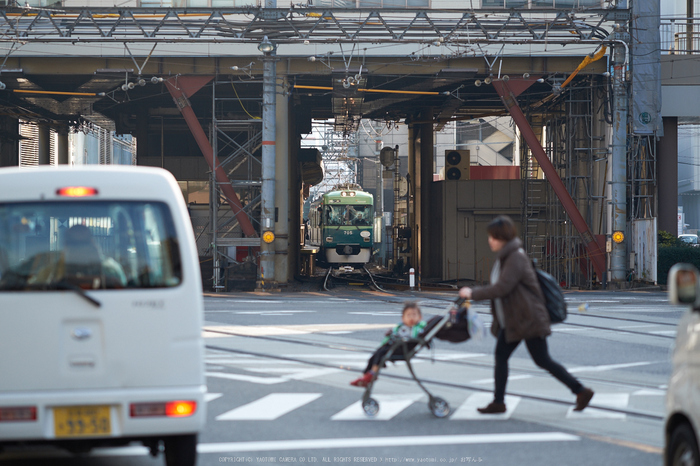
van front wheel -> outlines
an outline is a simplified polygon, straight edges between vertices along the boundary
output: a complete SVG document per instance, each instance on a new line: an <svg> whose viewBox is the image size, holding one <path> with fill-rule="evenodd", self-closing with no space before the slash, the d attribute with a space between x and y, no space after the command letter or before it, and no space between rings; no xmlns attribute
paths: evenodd
<svg viewBox="0 0 700 466"><path fill-rule="evenodd" d="M165 462L166 466L195 466L197 455L197 435L186 435L167 437L164 440L164 444Z"/></svg>
<svg viewBox="0 0 700 466"><path fill-rule="evenodd" d="M691 428L688 424L681 424L674 429L671 436L670 447L667 453L668 457L667 463L671 466L692 466L700 464L697 442Z"/></svg>

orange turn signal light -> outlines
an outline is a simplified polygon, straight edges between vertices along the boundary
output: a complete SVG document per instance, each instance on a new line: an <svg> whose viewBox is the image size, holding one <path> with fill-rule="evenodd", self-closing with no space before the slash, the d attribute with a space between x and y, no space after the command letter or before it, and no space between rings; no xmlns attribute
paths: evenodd
<svg viewBox="0 0 700 466"><path fill-rule="evenodd" d="M196 410L196 401L173 401L166 403L166 416L171 417L184 417L191 416Z"/></svg>
<svg viewBox="0 0 700 466"><path fill-rule="evenodd" d="M96 188L80 186L73 186L69 187L64 187L57 190L57 196L76 197L82 197L93 196L99 194Z"/></svg>
<svg viewBox="0 0 700 466"><path fill-rule="evenodd" d="M156 416L177 417L185 417L193 415L195 413L197 405L196 401L176 400L178 401L158 402L134 403L130 405L130 413L131 417L152 417Z"/></svg>

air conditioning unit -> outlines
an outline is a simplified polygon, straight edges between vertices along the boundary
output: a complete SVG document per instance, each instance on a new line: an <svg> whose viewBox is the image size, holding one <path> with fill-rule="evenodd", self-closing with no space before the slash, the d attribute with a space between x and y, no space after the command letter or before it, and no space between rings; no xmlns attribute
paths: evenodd
<svg viewBox="0 0 700 466"><path fill-rule="evenodd" d="M470 180L470 150L460 150L454 149L454 150L445 150L445 180Z"/></svg>

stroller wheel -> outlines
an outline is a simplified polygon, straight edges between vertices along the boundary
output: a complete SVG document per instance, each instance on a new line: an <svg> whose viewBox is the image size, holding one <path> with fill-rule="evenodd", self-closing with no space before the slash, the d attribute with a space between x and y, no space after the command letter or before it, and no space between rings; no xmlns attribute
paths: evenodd
<svg viewBox="0 0 700 466"><path fill-rule="evenodd" d="M362 402L362 407L366 415L370 417L374 417L379 411L379 406L376 400L372 398L368 398Z"/></svg>
<svg viewBox="0 0 700 466"><path fill-rule="evenodd" d="M428 404L429 408L433 415L439 418L445 417L449 415L451 411L448 402L443 399L438 397L433 397L435 398L431 398Z"/></svg>

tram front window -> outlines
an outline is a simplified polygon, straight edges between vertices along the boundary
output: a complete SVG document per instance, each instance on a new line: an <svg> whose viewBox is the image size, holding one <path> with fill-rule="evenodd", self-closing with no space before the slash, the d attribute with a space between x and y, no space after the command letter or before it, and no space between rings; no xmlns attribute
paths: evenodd
<svg viewBox="0 0 700 466"><path fill-rule="evenodd" d="M326 207L326 224L329 226L364 226L371 225L372 217L372 206L368 205L330 205Z"/></svg>

